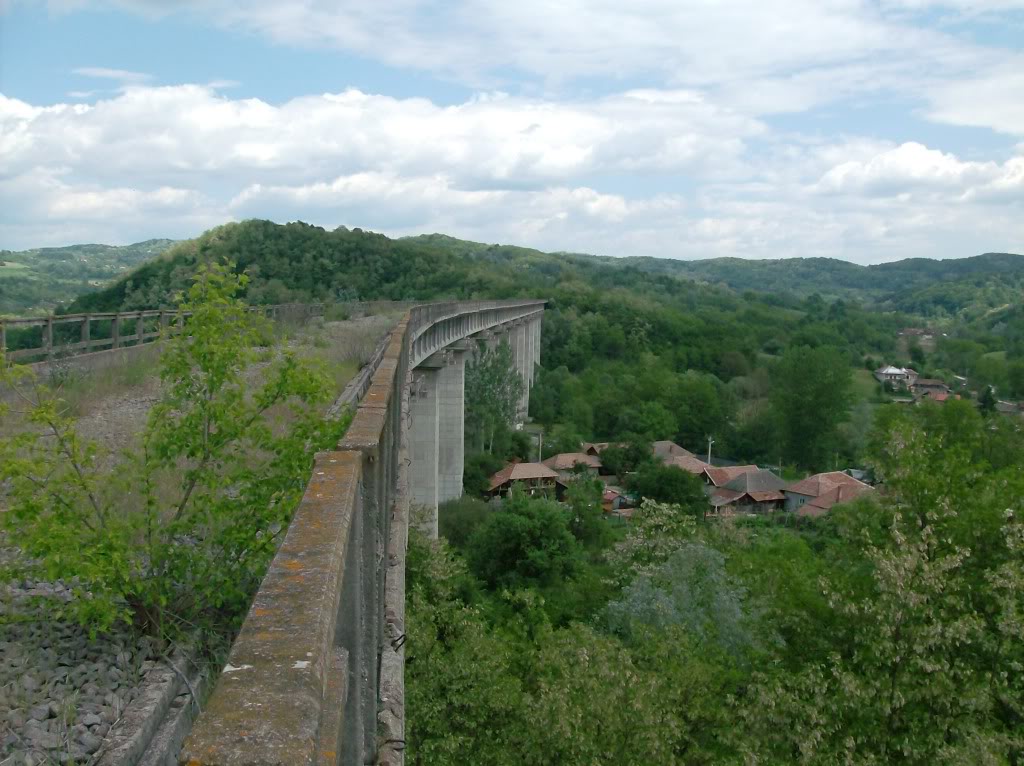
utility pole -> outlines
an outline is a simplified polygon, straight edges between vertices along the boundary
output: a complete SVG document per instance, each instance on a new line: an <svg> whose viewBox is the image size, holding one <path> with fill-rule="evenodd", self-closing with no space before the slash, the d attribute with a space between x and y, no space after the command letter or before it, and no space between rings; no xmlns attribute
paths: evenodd
<svg viewBox="0 0 1024 766"><path fill-rule="evenodd" d="M708 445L707 462L710 466L711 460L711 452L712 446L716 441L710 436L708 438Z"/></svg>
<svg viewBox="0 0 1024 766"><path fill-rule="evenodd" d="M543 430L538 432L538 463L542 462L542 456L543 434Z"/></svg>

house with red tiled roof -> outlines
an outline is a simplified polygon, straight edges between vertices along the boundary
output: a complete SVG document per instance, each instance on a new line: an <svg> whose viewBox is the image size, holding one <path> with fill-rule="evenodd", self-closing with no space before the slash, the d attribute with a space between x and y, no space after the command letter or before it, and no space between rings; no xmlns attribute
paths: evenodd
<svg viewBox="0 0 1024 766"><path fill-rule="evenodd" d="M628 495L621 488L609 485L605 488L602 498L602 508L607 513L623 516L630 516L631 512L634 507L634 503Z"/></svg>
<svg viewBox="0 0 1024 766"><path fill-rule="evenodd" d="M490 497L498 497L507 495L514 485L531 496L540 495L555 497L560 497L564 491L565 487L557 472L541 463L511 463L491 477L488 490L486 494Z"/></svg>
<svg viewBox="0 0 1024 766"><path fill-rule="evenodd" d="M861 487L870 489L869 485L856 479L841 471L834 471L816 474L791 484L785 488L785 510L795 512L809 502L825 495L839 486Z"/></svg>
<svg viewBox="0 0 1024 766"><path fill-rule="evenodd" d="M721 515L729 515L735 513L766 513L782 509L786 499L783 490L786 483L771 471L763 469L755 469L741 474L723 486L712 491L709 500L714 511Z"/></svg>
<svg viewBox="0 0 1024 766"><path fill-rule="evenodd" d="M542 464L553 470L564 480L572 479L578 470L592 477L596 477L602 465L600 459L592 455L580 452L573 453L561 453L548 458Z"/></svg>
<svg viewBox="0 0 1024 766"><path fill-rule="evenodd" d="M827 492L807 502L797 510L797 514L801 516L816 517L821 516L829 512L834 506L849 502L862 496L875 491L872 487L866 485L840 484Z"/></svg>
<svg viewBox="0 0 1024 766"><path fill-rule="evenodd" d="M738 466L728 466L718 467L708 466L703 471L703 476L706 483L710 486L717 488L721 488L734 479L748 472L758 470L758 466L754 465L740 465Z"/></svg>
<svg viewBox="0 0 1024 766"><path fill-rule="evenodd" d="M924 396L932 396L936 394L943 394L947 395L951 393L951 389L942 381L937 379L932 379L920 378L914 384L910 386L910 390L914 394L915 398L920 398Z"/></svg>
<svg viewBox="0 0 1024 766"><path fill-rule="evenodd" d="M687 450L670 440L660 440L652 443L652 452L655 457L666 463L673 457L694 457L693 453Z"/></svg>
<svg viewBox="0 0 1024 766"><path fill-rule="evenodd" d="M713 467L711 465L693 456L674 456L666 459L664 462L666 466L676 467L695 475L703 477L705 469Z"/></svg>

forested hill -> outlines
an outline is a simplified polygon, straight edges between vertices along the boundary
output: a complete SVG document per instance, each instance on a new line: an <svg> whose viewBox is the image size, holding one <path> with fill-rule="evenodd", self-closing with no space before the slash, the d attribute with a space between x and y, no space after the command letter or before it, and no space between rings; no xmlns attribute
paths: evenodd
<svg viewBox="0 0 1024 766"><path fill-rule="evenodd" d="M41 313L74 299L82 294L105 286L134 267L157 256L174 244L172 240L154 239L125 246L88 244L17 251L0 250L0 313Z"/></svg>

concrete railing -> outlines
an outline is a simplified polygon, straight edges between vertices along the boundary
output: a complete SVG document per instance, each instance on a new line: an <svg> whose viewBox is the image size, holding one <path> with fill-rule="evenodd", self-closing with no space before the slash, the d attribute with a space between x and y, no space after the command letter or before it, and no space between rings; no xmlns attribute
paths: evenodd
<svg viewBox="0 0 1024 766"><path fill-rule="evenodd" d="M317 453L309 485L256 596L213 694L182 749L181 762L196 765L240 766L244 764L402 764L405 734L404 677L405 601L404 572L409 512L409 383L413 368L455 341L530 318L538 320L545 304L541 300L423 304L408 311L378 350L367 376L345 390L360 401L349 429L335 451Z"/></svg>
<svg viewBox="0 0 1024 766"><path fill-rule="evenodd" d="M156 340L169 330L180 331L186 324L191 313L168 309L126 312L102 312L34 317L0 319L0 352L6 352L7 359L14 361L33 358L51 361L56 356L78 355L142 344ZM249 311L260 312L271 318L301 320L324 314L324 304L291 303L265 306L251 307ZM7 352L9 330L29 329L35 327L41 328L39 345L14 349ZM105 335L97 337L92 330L102 324ZM55 330L66 333L64 339L55 336Z"/></svg>

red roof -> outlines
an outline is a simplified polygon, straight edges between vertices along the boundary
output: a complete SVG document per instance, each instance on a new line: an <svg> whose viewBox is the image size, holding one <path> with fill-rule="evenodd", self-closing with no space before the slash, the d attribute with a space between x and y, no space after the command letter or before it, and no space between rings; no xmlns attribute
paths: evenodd
<svg viewBox="0 0 1024 766"><path fill-rule="evenodd" d="M656 456L667 462L670 458L678 456L681 457L694 457L693 453L687 450L670 440L660 440L652 443L652 453Z"/></svg>
<svg viewBox="0 0 1024 766"><path fill-rule="evenodd" d="M673 456L665 459L665 465L676 467L696 475L701 475L706 468L710 468L711 466L695 457L691 456Z"/></svg>
<svg viewBox="0 0 1024 766"><path fill-rule="evenodd" d="M744 465L740 466L714 467L708 467L704 469L704 473L715 487L721 487L730 481L747 472L758 470L757 465Z"/></svg>
<svg viewBox="0 0 1024 766"><path fill-rule="evenodd" d="M597 457L581 452L575 453L561 453L553 456L543 461L543 464L554 470L572 470L576 464L582 464L590 468L601 468L601 462Z"/></svg>
<svg viewBox="0 0 1024 766"><path fill-rule="evenodd" d="M559 474L541 463L514 463L508 465L503 469L492 476L490 482L489 490L492 491L510 481L515 481L550 478L557 479Z"/></svg>
<svg viewBox="0 0 1024 766"><path fill-rule="evenodd" d="M816 498L829 492L838 486L843 485L867 487L869 486L840 471L816 474L794 483L786 487L786 491L804 495Z"/></svg>
<svg viewBox="0 0 1024 766"><path fill-rule="evenodd" d="M827 513L833 506L851 501L865 494L874 491L870 486L862 485L841 484L822 495L808 502L798 510L798 515L816 517Z"/></svg>

